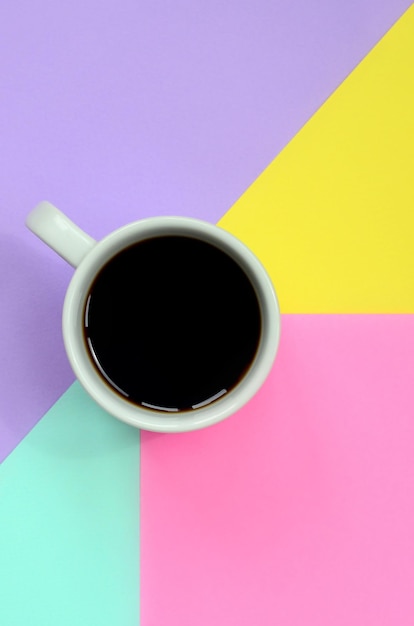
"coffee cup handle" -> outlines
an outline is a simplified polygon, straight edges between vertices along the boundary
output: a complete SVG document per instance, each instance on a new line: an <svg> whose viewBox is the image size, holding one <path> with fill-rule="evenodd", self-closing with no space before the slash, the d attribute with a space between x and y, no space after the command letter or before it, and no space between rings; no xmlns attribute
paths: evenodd
<svg viewBox="0 0 414 626"><path fill-rule="evenodd" d="M80 264L82 260L96 244L95 240L82 230L63 213L53 205L47 201L43 201L36 206L29 214L26 219L26 226L36 235L71 265L76 268Z"/></svg>

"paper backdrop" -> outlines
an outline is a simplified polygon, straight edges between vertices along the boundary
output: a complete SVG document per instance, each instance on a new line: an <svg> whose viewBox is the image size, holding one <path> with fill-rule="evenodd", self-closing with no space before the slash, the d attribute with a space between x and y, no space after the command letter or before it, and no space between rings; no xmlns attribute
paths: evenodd
<svg viewBox="0 0 414 626"><path fill-rule="evenodd" d="M189 544L182 544L179 533L167 550L174 560L163 556L163 541L175 533L177 515L182 513L183 529L188 528L187 497L199 494L199 484L188 489L178 463L172 511L168 495L156 505L169 483L162 481L177 439L172 438L160 469L150 463L159 441L147 434L143 451L142 570L146 577L140 590L138 548L140 487L138 434L96 409L75 384L43 415L73 379L65 359L60 334L60 310L71 270L23 228L24 216L41 199L51 199L97 239L126 221L156 214L176 213L217 221L264 169L409 6L409 1L380 2L364 0L357 5L321 1L281 3L192 4L91 2L53 5L43 0L25 1L7 7L0 25L4 54L0 55L0 115L2 182L0 190L0 281L2 292L0 339L3 358L0 403L0 454L4 460L0 476L0 590L0 621L8 626L83 623L138 624L140 598L143 604L142 624L171 623L180 617L192 624L213 614L217 624L242 623L247 616L293 623L316 623L336 616L388 624L413 622L410 589L412 556L409 528L413 516L410 501L411 397L407 391L407 367L411 367L409 321L397 332L389 319L368 326L367 342L359 344L364 333L352 318L333 318L319 334L317 318L288 318L280 363L295 361L295 374L309 372L308 352L320 351L310 381L318 382L325 366L332 390L323 404L312 404L298 414L296 403L276 442L286 478L274 484L284 506L281 528L290 529L296 515L311 512L310 525L293 523L292 540L276 555L281 538L271 535L274 509L259 539L240 544L266 509L252 506L267 486L271 492L274 466L260 459L264 472L263 488L254 489L257 472L251 455L262 448L247 443L234 466L227 465L222 479L236 492L209 511L215 541L197 541L192 563L187 562ZM349 430L362 438L354 461L352 440L339 441L341 423L330 430L327 417L338 398L359 416L334 374L339 371L346 376L355 359L358 366L348 381L372 422L376 408L382 429L373 443L352 421ZM215 563L221 545L221 568L202 590L194 585L198 567ZM174 585L165 588L168 571L195 592L170 598ZM329 482L323 483L319 463L340 451ZM220 521L233 520L235 512L241 524L224 545ZM278 605L269 603L275 580L287 595ZM364 369L379 346L376 380ZM351 455L351 486L347 486L340 462ZM335 347L355 350L337 369ZM337 490L339 506L315 511ZM252 577L258 546L263 548L258 579ZM286 457L296 439L304 458ZM204 488L198 501L200 515L211 494ZM386 416L392 404L395 428L393 440ZM296 302L278 277L284 302ZM302 415L310 415L312 425L301 435ZM398 259L411 260L404 247L396 252ZM406 286L409 273L405 269L397 287ZM158 511L162 516L149 531L148 524ZM275 397L285 408L293 398ZM236 588L223 575L235 573ZM323 604L322 588L329 592L329 603ZM201 600L210 589L207 612ZM382 490L371 494L380 477ZM207 454L199 454L200 471ZM321 127L315 126L316 146ZM409 338L401 346L401 332ZM339 613L344 600L348 610ZM408 119L403 106L401 120Z"/></svg>

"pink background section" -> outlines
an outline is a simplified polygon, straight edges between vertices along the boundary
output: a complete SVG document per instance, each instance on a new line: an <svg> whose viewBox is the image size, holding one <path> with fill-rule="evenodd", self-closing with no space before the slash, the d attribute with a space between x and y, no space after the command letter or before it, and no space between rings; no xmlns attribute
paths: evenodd
<svg viewBox="0 0 414 626"><path fill-rule="evenodd" d="M281 348L276 365L261 392L239 414L210 429L180 436L142 433L142 465L141 574L142 626L253 626L351 626L412 626L414 619L414 316L302 316L284 316Z"/></svg>

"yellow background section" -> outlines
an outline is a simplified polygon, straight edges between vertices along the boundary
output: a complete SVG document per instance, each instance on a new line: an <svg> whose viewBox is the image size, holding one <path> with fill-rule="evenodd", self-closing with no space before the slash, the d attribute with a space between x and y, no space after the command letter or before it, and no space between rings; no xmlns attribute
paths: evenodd
<svg viewBox="0 0 414 626"><path fill-rule="evenodd" d="M414 312L414 5L403 16L222 219L218 224L243 240L260 258L270 273L279 296L282 311L287 313Z"/></svg>

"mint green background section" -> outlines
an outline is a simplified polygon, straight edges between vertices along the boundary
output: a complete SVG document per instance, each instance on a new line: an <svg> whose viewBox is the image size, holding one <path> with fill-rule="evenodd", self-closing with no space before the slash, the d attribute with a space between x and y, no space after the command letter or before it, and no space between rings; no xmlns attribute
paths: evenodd
<svg viewBox="0 0 414 626"><path fill-rule="evenodd" d="M0 467L0 624L6 626L137 626L139 622L139 431L109 416L90 399L79 384L74 383Z"/></svg>

